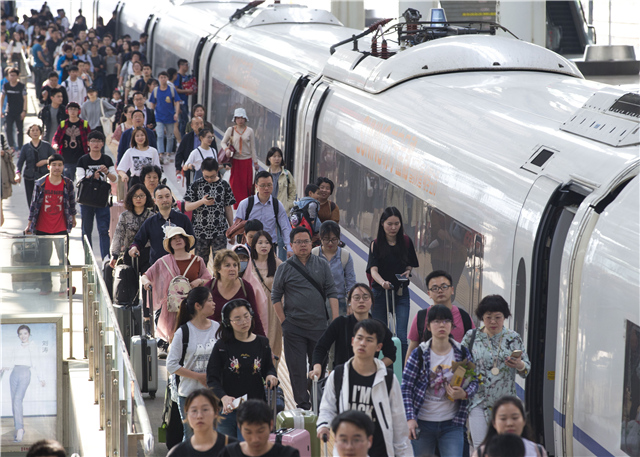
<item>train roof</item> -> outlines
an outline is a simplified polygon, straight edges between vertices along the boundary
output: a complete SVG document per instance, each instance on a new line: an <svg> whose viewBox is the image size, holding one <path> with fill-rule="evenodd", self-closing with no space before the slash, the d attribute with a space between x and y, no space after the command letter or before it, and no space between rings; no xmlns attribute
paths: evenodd
<svg viewBox="0 0 640 457"><path fill-rule="evenodd" d="M340 48L330 58L323 71L326 76L349 84L371 93L378 93L414 78L450 73L485 71L531 71L561 74L582 79L582 74L572 62L557 54L539 46L506 36L478 35L466 35L441 38L406 49L386 59Z"/></svg>

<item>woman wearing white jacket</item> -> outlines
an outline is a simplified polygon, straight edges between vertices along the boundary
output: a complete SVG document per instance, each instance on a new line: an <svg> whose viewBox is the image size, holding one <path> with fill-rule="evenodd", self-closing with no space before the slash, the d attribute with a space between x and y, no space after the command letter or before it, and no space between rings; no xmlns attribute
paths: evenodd
<svg viewBox="0 0 640 457"><path fill-rule="evenodd" d="M334 417L343 411L355 409L365 412L372 418L376 430L369 456L374 457L382 456L413 457L414 453L409 440L409 434L400 386L392 370L388 370L382 361L375 358L375 353L381 350L385 329L381 323L373 319L366 319L356 324L352 341L354 356L343 365L339 365L329 376L324 389L317 422L318 438L329 434L329 427ZM337 446L334 450L334 455L338 455Z"/></svg>

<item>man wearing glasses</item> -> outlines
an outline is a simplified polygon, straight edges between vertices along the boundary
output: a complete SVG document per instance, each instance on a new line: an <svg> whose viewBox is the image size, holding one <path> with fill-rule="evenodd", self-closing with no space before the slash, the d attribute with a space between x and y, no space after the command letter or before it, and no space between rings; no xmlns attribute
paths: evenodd
<svg viewBox="0 0 640 457"><path fill-rule="evenodd" d="M113 161L110 157L101 152L105 142L105 137L103 133L97 130L93 130L88 134L89 154L84 155L78 160L76 168L76 181L79 182L83 179L92 177L96 179L115 182L117 178ZM82 221L82 236L86 235L91 246L92 240L92 233L94 216L97 223L98 232L99 236L101 257L104 258L109 256L110 241L109 235L110 215L110 208L107 206L101 208L80 204L80 208Z"/></svg>
<svg viewBox="0 0 640 457"><path fill-rule="evenodd" d="M468 312L461 307L453 304L454 287L452 285L452 278L450 274L442 270L435 270L428 275L425 281L428 289L428 295L433 301L434 305L444 305L452 311L453 317L453 326L451 334L455 341L461 342L466 332L470 329L474 329L475 325ZM418 312L412 322L408 336L409 343L405 363L405 365L411 353L422 341L426 341L431 338L431 334L427 328L426 323L429 306L427 308Z"/></svg>
<svg viewBox="0 0 640 457"><path fill-rule="evenodd" d="M286 210L281 202L272 196L273 186L273 178L270 172L266 171L261 171L256 174L255 183L256 194L248 197L241 201L238 206L234 223L243 220L247 221L252 219L256 219L262 222L264 228L274 240L278 239L277 229L281 228L283 240L290 239L291 229L291 225L288 218ZM288 257L292 256L291 246L287 245ZM309 246L309 254L310 256L311 246ZM274 250L277 246L274 242Z"/></svg>
<svg viewBox="0 0 640 457"><path fill-rule="evenodd" d="M325 260L311 254L311 235L304 227L295 227L289 235L293 248L293 256L279 266L276 272L272 289L272 302L277 316L281 323L284 340L284 348L294 399L298 408L310 410L311 406L307 383L307 373L312 370L309 366L312 360L314 348L326 329L330 318L325 302L329 299L333 319L337 318L339 309L335 284L329 265ZM270 173L266 172L269 177L271 179Z"/></svg>

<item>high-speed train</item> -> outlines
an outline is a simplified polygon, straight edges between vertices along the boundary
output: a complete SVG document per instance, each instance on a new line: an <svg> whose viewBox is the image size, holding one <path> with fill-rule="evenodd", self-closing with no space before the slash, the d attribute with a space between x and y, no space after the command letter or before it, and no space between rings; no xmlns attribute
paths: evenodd
<svg viewBox="0 0 640 457"><path fill-rule="evenodd" d="M287 165L294 173L299 192L318 176L329 176L336 184L333 200L338 204L345 242L357 258L365 260L383 208L394 205L402 210L405 232L413 238L421 264L412 277L414 306L426 306L424 277L435 269L447 269L454 278L456 301L472 313L483 295L502 294L510 304L513 315L509 324L526 340L533 369L526 380L518 379L518 390L530 412L537 439L554 455L640 455L640 148L640 95L635 91L586 81L571 62L552 52L502 33L449 36L395 49L396 54L384 59L369 53L372 36L330 49L361 31L346 28L329 12L293 5L248 5L243 2L170 2L109 1L94 1L95 12L108 19L117 10L118 35L149 33L148 57L156 74L186 57L198 78L198 92L191 102L203 103L219 137L229 125L234 108L246 108L262 160L273 144L283 148Z"/></svg>

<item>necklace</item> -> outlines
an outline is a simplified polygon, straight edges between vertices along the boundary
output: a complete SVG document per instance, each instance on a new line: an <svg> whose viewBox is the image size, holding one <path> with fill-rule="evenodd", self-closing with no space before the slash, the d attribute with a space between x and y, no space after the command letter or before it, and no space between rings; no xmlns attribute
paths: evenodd
<svg viewBox="0 0 640 457"><path fill-rule="evenodd" d="M498 358L501 345L504 335L504 333L503 333L498 344L498 347L495 354L494 353L494 348L493 343L491 339L488 334L487 334L489 341L490 347L490 351L493 358L493 365L491 369L491 374L495 376L497 376L500 372L500 370L497 365Z"/></svg>

